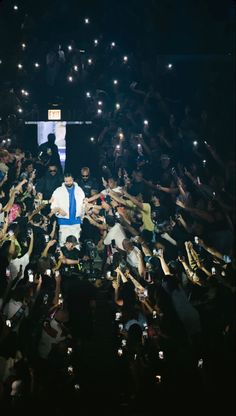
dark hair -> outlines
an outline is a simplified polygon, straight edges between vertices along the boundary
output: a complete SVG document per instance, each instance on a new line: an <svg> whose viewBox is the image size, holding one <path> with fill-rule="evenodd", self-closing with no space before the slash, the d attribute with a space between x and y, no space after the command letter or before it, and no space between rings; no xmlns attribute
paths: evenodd
<svg viewBox="0 0 236 416"><path fill-rule="evenodd" d="M111 227L113 227L114 226L116 222L114 216L108 215L106 217L106 224L110 226Z"/></svg>
<svg viewBox="0 0 236 416"><path fill-rule="evenodd" d="M73 235L71 235L66 238L66 242L73 243L73 244L77 244L78 242L75 236Z"/></svg>
<svg viewBox="0 0 236 416"><path fill-rule="evenodd" d="M48 142L55 142L55 140L56 138L54 133L50 133L49 135L48 133Z"/></svg>
<svg viewBox="0 0 236 416"><path fill-rule="evenodd" d="M74 180L74 177L72 173L68 172L67 172L65 173L64 174L64 178L68 177L72 177Z"/></svg>
<svg viewBox="0 0 236 416"><path fill-rule="evenodd" d="M43 220L43 216L40 214L35 214L32 218L33 222L37 224L41 222Z"/></svg>
<svg viewBox="0 0 236 416"><path fill-rule="evenodd" d="M25 170L29 165L33 165L33 160L29 159L31 160L26 160L23 164L23 169Z"/></svg>

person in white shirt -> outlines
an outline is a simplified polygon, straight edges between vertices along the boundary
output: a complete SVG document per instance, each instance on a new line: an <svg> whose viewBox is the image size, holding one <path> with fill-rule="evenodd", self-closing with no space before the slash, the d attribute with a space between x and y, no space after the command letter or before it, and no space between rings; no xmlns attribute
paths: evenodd
<svg viewBox="0 0 236 416"><path fill-rule="evenodd" d="M9 264L10 274L10 279L13 280L15 279L20 271L20 267L21 269L21 278L25 277L24 276L24 272L26 267L29 263L33 248L34 238L32 230L31 231L29 235L30 237L30 243L28 249L28 250L22 257L18 257L19 251L19 245L15 245L15 236L12 237L12 242L14 245L14 250L12 255L11 253L11 259Z"/></svg>
<svg viewBox="0 0 236 416"><path fill-rule="evenodd" d="M126 259L127 263L134 269L138 271L139 276L144 276L145 268L141 250L133 244L130 240L126 239L124 239L122 244L123 246L123 250L127 252Z"/></svg>
<svg viewBox="0 0 236 416"><path fill-rule="evenodd" d="M123 240L127 238L124 229L120 223L116 222L115 221L114 217L110 216L106 216L106 224L108 225L109 229L107 234L104 240L104 245L111 245L113 240L115 240L115 244L118 249L123 250Z"/></svg>

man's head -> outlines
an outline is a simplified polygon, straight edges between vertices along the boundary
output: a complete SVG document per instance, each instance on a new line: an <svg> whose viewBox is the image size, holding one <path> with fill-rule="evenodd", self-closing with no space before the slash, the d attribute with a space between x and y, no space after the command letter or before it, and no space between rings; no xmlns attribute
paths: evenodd
<svg viewBox="0 0 236 416"><path fill-rule="evenodd" d="M78 242L75 236L71 235L67 237L66 240L65 245L68 250L72 250L78 243Z"/></svg>
<svg viewBox="0 0 236 416"><path fill-rule="evenodd" d="M24 171L30 174L31 173L33 172L33 164L32 160L27 160L26 162L25 160L24 167Z"/></svg>
<svg viewBox="0 0 236 416"><path fill-rule="evenodd" d="M57 167L54 165L49 165L48 168L48 172L49 172L51 176L55 176L57 172Z"/></svg>
<svg viewBox="0 0 236 416"><path fill-rule="evenodd" d="M65 173L64 176L64 183L67 188L72 188L74 184L74 178L72 174L70 173Z"/></svg>
<svg viewBox="0 0 236 416"><path fill-rule="evenodd" d="M40 214L35 214L32 218L32 220L33 224L38 226L42 225L43 221L43 216Z"/></svg>
<svg viewBox="0 0 236 416"><path fill-rule="evenodd" d="M55 142L55 138L56 140L55 135L56 134L51 133L49 134L48 135L48 141L50 144L54 144Z"/></svg>
<svg viewBox="0 0 236 416"><path fill-rule="evenodd" d="M90 169L88 167L83 167L81 170L81 174L83 182L84 181L88 181L90 174Z"/></svg>
<svg viewBox="0 0 236 416"><path fill-rule="evenodd" d="M128 239L124 239L122 243L124 250L125 251L128 253L130 253L134 248L134 246L132 242Z"/></svg>

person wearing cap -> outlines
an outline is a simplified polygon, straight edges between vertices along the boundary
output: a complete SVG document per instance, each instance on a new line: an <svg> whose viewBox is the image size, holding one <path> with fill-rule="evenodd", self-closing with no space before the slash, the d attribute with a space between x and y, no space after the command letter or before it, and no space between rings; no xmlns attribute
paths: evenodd
<svg viewBox="0 0 236 416"><path fill-rule="evenodd" d="M64 183L53 192L51 200L51 209L55 214L58 220L59 230L59 242L61 246L65 243L67 237L71 235L75 236L78 242L80 235L81 227L81 223L83 219L84 213L84 202L85 196L84 192L80 186L75 182L72 173L64 173Z"/></svg>
<svg viewBox="0 0 236 416"><path fill-rule="evenodd" d="M60 260L63 265L64 272L65 271L69 271L75 273L76 271L77 273L80 268L78 267L81 259L84 258L82 251L78 249L78 242L75 236L71 235L66 238L66 241L64 245L61 249L62 256Z"/></svg>

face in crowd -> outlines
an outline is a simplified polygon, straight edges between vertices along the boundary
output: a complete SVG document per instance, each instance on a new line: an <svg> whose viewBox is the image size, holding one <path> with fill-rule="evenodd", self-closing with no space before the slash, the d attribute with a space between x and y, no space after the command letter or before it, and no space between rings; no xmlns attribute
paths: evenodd
<svg viewBox="0 0 236 416"><path fill-rule="evenodd" d="M67 188L72 188L74 184L74 180L72 176L68 176L64 177L64 183Z"/></svg>
<svg viewBox="0 0 236 416"><path fill-rule="evenodd" d="M48 172L49 172L51 176L55 176L57 172L57 167L54 165L52 165L48 167Z"/></svg>
<svg viewBox="0 0 236 416"><path fill-rule="evenodd" d="M81 171L82 180L85 182L88 181L90 174L90 172L89 168L82 168Z"/></svg>

